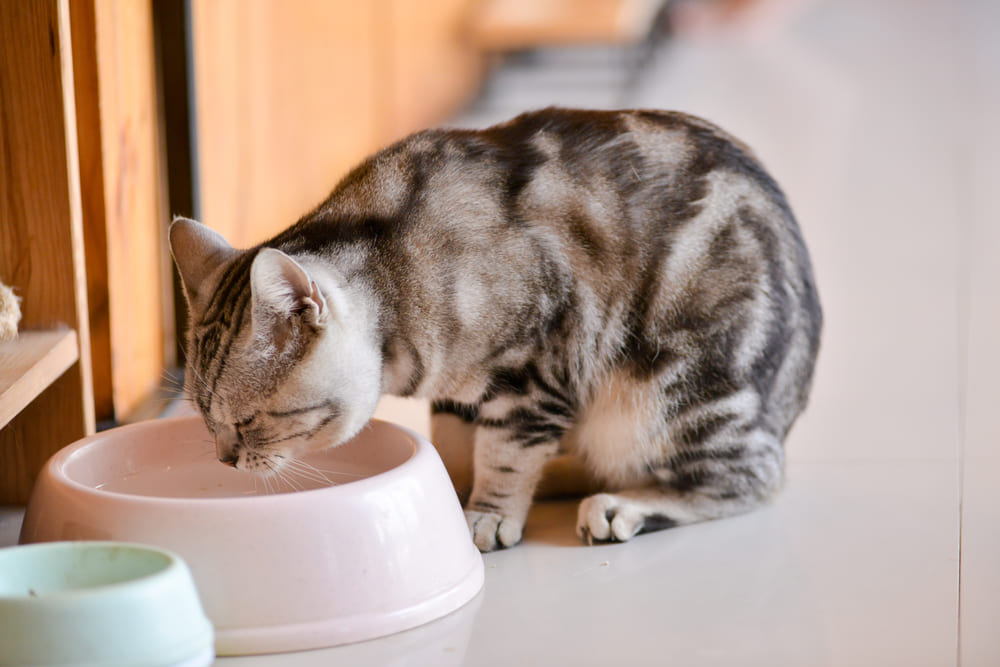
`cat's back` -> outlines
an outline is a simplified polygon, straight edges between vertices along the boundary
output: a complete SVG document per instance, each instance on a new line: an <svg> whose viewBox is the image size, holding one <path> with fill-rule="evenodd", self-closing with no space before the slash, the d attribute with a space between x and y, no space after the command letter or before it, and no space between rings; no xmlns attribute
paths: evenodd
<svg viewBox="0 0 1000 667"><path fill-rule="evenodd" d="M741 198L741 204L763 209L782 234L795 230L791 213L778 186L746 146L706 120L676 112L649 110L598 111L551 108L522 114L507 122L480 130L436 129L421 131L377 153L345 178L321 210L339 216L359 216L394 220L397 235L412 224L434 226L436 234L458 225L467 233L544 226L566 228L592 252L606 236L635 244L694 217L717 183Z"/></svg>
<svg viewBox="0 0 1000 667"><path fill-rule="evenodd" d="M481 130L435 129L419 132L377 153L347 176L318 210L292 236L332 242L375 239L366 265L374 283L386 286L391 317L412 340L433 340L451 350L449 361L495 358L497 349L540 349L558 338L561 349L593 350L592 358L629 367L624 371L644 378L687 350L723 350L733 369L713 368L706 376L744 377L747 368L777 367L786 350L795 348L796 377L765 393L793 406L781 412L793 415L801 404L817 347L822 319L808 254L785 196L748 147L709 122L682 113L650 110L592 111L551 108L520 115L510 121ZM762 342L745 350L738 341Z"/></svg>
<svg viewBox="0 0 1000 667"><path fill-rule="evenodd" d="M385 231L391 245L417 263L482 262L506 266L523 277L538 272L540 259L559 271L612 293L670 289L671 281L688 282L699 277L697 271L683 275L669 271L671 256L683 267L706 268L726 262L741 270L754 263L754 273L777 272L787 291L795 293L817 310L809 259L798 226L782 191L748 147L710 122L679 112L651 110L598 111L551 108L522 114L502 124L479 130L435 129L419 132L377 153L347 176L313 217L366 220L366 228Z"/></svg>

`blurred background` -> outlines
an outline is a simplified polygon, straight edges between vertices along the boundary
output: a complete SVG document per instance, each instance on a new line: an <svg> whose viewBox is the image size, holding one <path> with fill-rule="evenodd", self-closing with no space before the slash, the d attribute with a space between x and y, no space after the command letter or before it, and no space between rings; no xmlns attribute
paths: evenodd
<svg viewBox="0 0 1000 667"><path fill-rule="evenodd" d="M814 252L828 323L825 357L883 363L893 341L887 332L872 349L846 346L867 313L918 323L927 309L906 284L934 261L920 253L893 257L915 273L896 276L874 270L886 263L870 239L898 242L897 228L874 225L881 219L909 220L912 235L923 215L948 220L962 169L973 172L975 162L955 162L972 144L959 130L983 119L994 80L996 11L988 0L438 0L294 0L0 0L0 80L3 90L0 278L22 297L21 347L6 353L5 403L0 404L0 502L24 502L38 466L55 450L93 429L161 414L177 387L185 313L164 239L172 215L194 216L222 233L236 246L250 246L280 231L322 200L349 168L376 150L416 130L433 125L484 126L543 105L671 108L705 116L750 143L786 190ZM817 425L844 409L861 410L860 400L823 377L821 367ZM929 247L960 259L969 241L927 236ZM914 403L884 408L904 419ZM899 358L899 371L909 378L906 359Z"/></svg>

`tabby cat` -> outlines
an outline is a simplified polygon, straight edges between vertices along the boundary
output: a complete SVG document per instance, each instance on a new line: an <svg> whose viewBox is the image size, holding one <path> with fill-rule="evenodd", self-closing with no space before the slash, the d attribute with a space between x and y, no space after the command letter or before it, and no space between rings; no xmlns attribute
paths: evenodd
<svg viewBox="0 0 1000 667"><path fill-rule="evenodd" d="M483 552L516 544L547 464L566 462L594 492L578 506L577 533L586 541L625 541L642 532L741 513L764 503L782 484L785 436L807 399L819 343L821 314L807 250L783 193L747 147L709 122L680 113L648 110L590 111L549 108L482 130L427 129L386 148L353 169L320 206L271 240L247 251L234 249L218 234L197 222L179 218L170 228L170 242L190 308L186 384L217 443L218 458L242 470L269 473L296 456L343 442L364 427L382 393L431 398L434 438L465 502L473 541Z"/></svg>

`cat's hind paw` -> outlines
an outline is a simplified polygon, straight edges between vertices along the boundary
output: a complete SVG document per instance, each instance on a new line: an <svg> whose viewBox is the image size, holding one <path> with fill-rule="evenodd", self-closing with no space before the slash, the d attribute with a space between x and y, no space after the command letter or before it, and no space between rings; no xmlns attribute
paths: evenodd
<svg viewBox="0 0 1000 667"><path fill-rule="evenodd" d="M619 541L623 542L632 538L641 530L644 520L644 513L642 509L624 499L612 495L601 493L584 499L579 506L577 522L577 535L589 544L597 542Z"/></svg>
<svg viewBox="0 0 1000 667"><path fill-rule="evenodd" d="M641 491L630 492L626 491L616 494L601 493L586 498L581 502L578 510L577 533L580 538L588 543L614 541L625 542L638 534L671 528L684 522L678 520L678 508L666 497L658 497L655 492Z"/></svg>
<svg viewBox="0 0 1000 667"><path fill-rule="evenodd" d="M521 540L524 526L523 522L518 520L495 513L472 510L466 510L465 514L474 543L481 552L489 552L497 549L513 546Z"/></svg>

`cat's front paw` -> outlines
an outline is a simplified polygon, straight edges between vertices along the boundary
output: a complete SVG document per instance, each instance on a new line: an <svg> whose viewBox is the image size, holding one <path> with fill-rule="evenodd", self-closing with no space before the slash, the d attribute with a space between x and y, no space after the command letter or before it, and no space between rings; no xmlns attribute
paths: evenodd
<svg viewBox="0 0 1000 667"><path fill-rule="evenodd" d="M501 548L509 547L518 543L522 537L524 525L522 521L496 513L473 510L466 510L465 514L474 543L481 552L488 552Z"/></svg>

